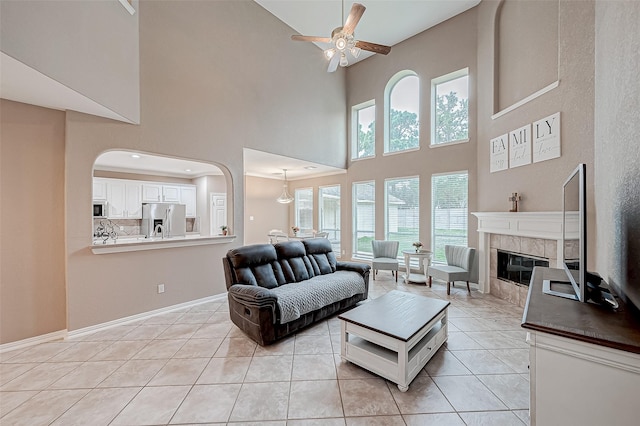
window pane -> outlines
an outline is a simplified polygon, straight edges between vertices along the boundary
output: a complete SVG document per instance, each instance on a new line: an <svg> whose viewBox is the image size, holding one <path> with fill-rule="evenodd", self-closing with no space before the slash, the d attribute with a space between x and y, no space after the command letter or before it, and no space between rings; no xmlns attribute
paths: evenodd
<svg viewBox="0 0 640 426"><path fill-rule="evenodd" d="M361 254L372 255L372 247L371 242L374 238L375 234L375 182L366 182L364 183L354 183L353 185L354 237L354 254Z"/></svg>
<svg viewBox="0 0 640 426"><path fill-rule="evenodd" d="M435 85L436 108L435 109L435 139L434 144L438 144L463 140L468 139L468 74L464 76Z"/></svg>
<svg viewBox="0 0 640 426"><path fill-rule="evenodd" d="M340 185L335 186L319 187L319 206L320 210L319 225L319 232L328 232L328 238L331 242L333 250L337 257L341 255L340 236Z"/></svg>
<svg viewBox="0 0 640 426"><path fill-rule="evenodd" d="M398 256L399 259L403 259L402 250L411 250L415 249L412 245L414 242L419 241L419 177L388 180L385 181L386 185L385 191L386 231L386 240L400 241Z"/></svg>
<svg viewBox="0 0 640 426"><path fill-rule="evenodd" d="M375 105L373 105L357 110L357 146L353 158L361 158L374 156L375 152Z"/></svg>
<svg viewBox="0 0 640 426"><path fill-rule="evenodd" d="M313 228L313 190L310 188L303 189L295 189L295 205L296 221L295 225L299 227L301 232L310 232Z"/></svg>
<svg viewBox="0 0 640 426"><path fill-rule="evenodd" d="M433 175L432 180L432 216L433 220L432 229L433 233L432 240L432 247L434 254L434 261L445 262L444 245L453 245L467 246L468 214L468 172L441 175Z"/></svg>
<svg viewBox="0 0 640 426"><path fill-rule="evenodd" d="M419 77L410 75L403 78L396 83L391 91L389 98L390 111L389 122L389 142L387 152L392 152L405 150L419 147Z"/></svg>

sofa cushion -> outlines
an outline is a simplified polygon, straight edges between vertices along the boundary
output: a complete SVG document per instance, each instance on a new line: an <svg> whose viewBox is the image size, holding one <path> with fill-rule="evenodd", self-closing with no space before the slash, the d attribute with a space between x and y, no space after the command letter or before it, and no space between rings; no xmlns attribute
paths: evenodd
<svg viewBox="0 0 640 426"><path fill-rule="evenodd" d="M236 282L251 285L257 285L268 289L277 287L281 283L285 282L284 275L280 266L277 261L277 254L275 248L270 244L259 244L255 245L246 246L231 250L227 253L227 257L230 261L235 271L236 278Z"/></svg>
<svg viewBox="0 0 640 426"><path fill-rule="evenodd" d="M304 245L299 241L280 242L274 245L284 277L284 282L282 284L298 282L306 280L316 275L313 267L307 255Z"/></svg>
<svg viewBox="0 0 640 426"><path fill-rule="evenodd" d="M280 313L279 323L284 324L299 318L300 316L336 302L366 292L366 287L361 274L353 271L336 271L335 273L316 276L303 282L293 283L277 287L270 291L277 296L277 302Z"/></svg>

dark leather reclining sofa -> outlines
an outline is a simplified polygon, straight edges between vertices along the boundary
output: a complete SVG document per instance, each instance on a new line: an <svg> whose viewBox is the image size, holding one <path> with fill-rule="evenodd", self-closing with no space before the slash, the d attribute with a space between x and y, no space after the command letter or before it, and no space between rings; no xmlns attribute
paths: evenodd
<svg viewBox="0 0 640 426"><path fill-rule="evenodd" d="M370 265L353 262L337 262L329 240L324 237L298 241L290 241L273 244L260 244L231 249L223 259L231 320L251 338L261 345L268 345L332 314L346 310L368 297Z"/></svg>

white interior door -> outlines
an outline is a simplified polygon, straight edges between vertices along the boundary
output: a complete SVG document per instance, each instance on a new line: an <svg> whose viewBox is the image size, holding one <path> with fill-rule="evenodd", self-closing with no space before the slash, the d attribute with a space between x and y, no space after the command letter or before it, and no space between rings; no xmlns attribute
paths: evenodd
<svg viewBox="0 0 640 426"><path fill-rule="evenodd" d="M210 202L210 222L211 226L210 231L210 235L217 235L222 233L220 227L223 225L227 225L227 195L220 193L211 193Z"/></svg>

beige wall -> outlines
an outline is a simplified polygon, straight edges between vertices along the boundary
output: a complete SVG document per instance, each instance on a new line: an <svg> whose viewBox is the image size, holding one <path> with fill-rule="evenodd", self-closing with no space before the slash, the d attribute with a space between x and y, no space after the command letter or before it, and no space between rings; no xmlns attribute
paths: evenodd
<svg viewBox="0 0 640 426"><path fill-rule="evenodd" d="M244 244L258 244L268 242L267 233L273 229L280 229L287 233L289 229L289 215L290 209L293 204L285 205L276 202L276 198L282 193L284 182L281 180L264 178L252 176L245 176L244 181L244 199L245 203L244 216ZM289 182L289 191L293 194L291 182Z"/></svg>
<svg viewBox="0 0 640 426"><path fill-rule="evenodd" d="M140 87L139 80L138 13L131 15L116 1L4 1L0 2L0 27L1 51L58 82L136 123L140 121ZM138 10L138 1L134 0L133 5Z"/></svg>
<svg viewBox="0 0 640 426"><path fill-rule="evenodd" d="M348 68L347 75L347 104L349 108L372 99L376 101L376 158L350 161L348 173L343 191L343 208L346 219L342 224L343 246L347 254L352 253L352 187L353 182L376 180L376 200L384 200L384 180L390 178L420 176L420 216L421 222L420 239L427 247L431 247L431 175L440 173L469 171L469 211L476 211L476 151L477 141L475 117L476 113L476 9L474 8L416 36L394 47L388 56L376 56ZM420 79L420 150L383 156L384 91L389 79L401 70L413 70ZM468 143L430 148L431 79L468 67L470 76L469 107L470 118ZM376 203L376 238L384 238L384 203ZM477 247L477 223L472 215L469 219L469 246Z"/></svg>
<svg viewBox="0 0 640 426"><path fill-rule="evenodd" d="M290 42L291 30L253 1L193 2L145 2L140 3L141 125L134 126L72 112L67 113L66 166L68 196L66 206L68 329L73 330L147 311L225 292L221 259L228 249L242 244L244 239L243 147L269 151L340 167L345 165L344 124L344 71L328 74L318 49L312 45ZM213 163L221 168L227 180L225 191L230 205L228 224L239 238L229 244L103 255L93 255L90 250L91 219L85 214L91 199L91 176L93 163L99 153L111 149L129 149ZM165 284L166 292L158 295L155 288L160 282ZM239 26L237 22L251 22L251 26Z"/></svg>
<svg viewBox="0 0 640 426"><path fill-rule="evenodd" d="M596 17L595 98L595 191L597 215L597 271L611 284L619 288L640 309L640 150L637 145L640 140L640 123L638 119L640 108L640 87L638 83L638 71L640 67L640 3L633 1L610 2L598 0L595 6Z"/></svg>
<svg viewBox="0 0 640 426"><path fill-rule="evenodd" d="M0 318L0 344L37 336L66 329L64 231L64 150L65 124L63 112L4 100L0 100Z"/></svg>
<svg viewBox="0 0 640 426"><path fill-rule="evenodd" d="M495 22L499 1L485 0L478 7L478 71L477 76L478 98L477 123L478 127L477 180L478 211L508 211L510 207L508 197L513 191L522 195L520 211L560 211L562 207L562 184L578 163L587 163L588 225L591 235L595 235L595 205L593 200L594 164L594 5L592 1L574 1L560 0L558 10L558 66L559 86L551 91L500 117L492 119L494 100L496 90L494 70ZM561 112L561 158L532 164L494 173L489 173L489 140L550 115ZM590 238L589 243L590 253L588 262L591 269L595 266L596 238ZM518 76L522 80L536 79L538 67L532 67ZM500 34L500 41L504 42L519 37L515 34ZM549 64L541 63L539 68L545 68Z"/></svg>
<svg viewBox="0 0 640 426"><path fill-rule="evenodd" d="M587 164L589 173L589 193L593 194L593 130L594 90L593 86L594 64L594 9L592 1L559 1L559 30L558 41L559 53L558 72L560 83L557 88L498 118L492 119L495 88L493 59L495 42L494 23L498 1L484 0L478 7L478 70L477 74L478 102L478 211L508 211L510 204L507 199L513 191L522 194L521 207L523 211L561 211L561 184L580 161ZM489 140L560 111L561 115L561 157L551 160L494 173L489 173ZM518 77L526 82L539 71L533 67ZM518 34L500 34L501 41L517 38ZM509 61L508 57L500 61Z"/></svg>

